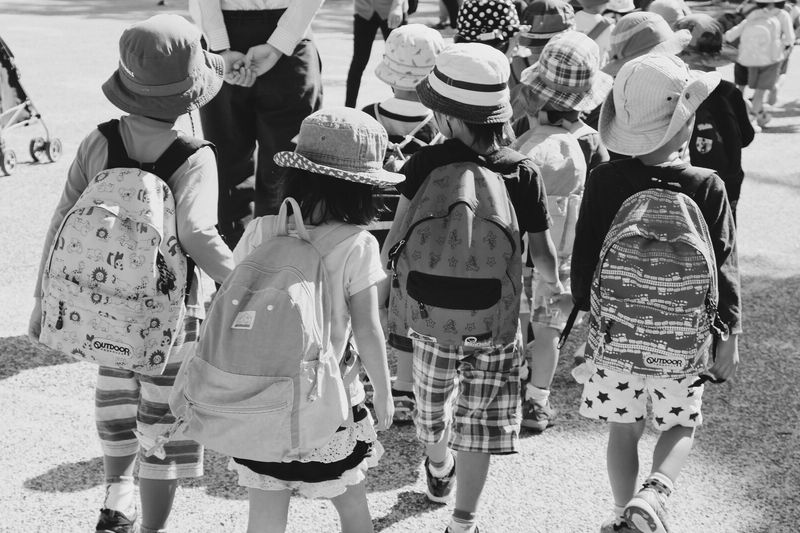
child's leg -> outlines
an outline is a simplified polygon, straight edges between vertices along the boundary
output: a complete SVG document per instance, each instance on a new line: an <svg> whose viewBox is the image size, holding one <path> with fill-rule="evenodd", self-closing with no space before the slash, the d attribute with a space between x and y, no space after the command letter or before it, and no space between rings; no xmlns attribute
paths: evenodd
<svg viewBox="0 0 800 533"><path fill-rule="evenodd" d="M335 507L339 515L342 529L342 533L372 533L374 530L370 514L366 495L365 482L363 481L356 485L350 485L344 493L336 497L331 500Z"/></svg>
<svg viewBox="0 0 800 533"><path fill-rule="evenodd" d="M675 482L687 459L692 449L695 431L695 427L674 426L660 435L653 453L653 458L652 473L659 472L668 477Z"/></svg>
<svg viewBox="0 0 800 533"><path fill-rule="evenodd" d="M456 466L456 476L457 480L455 505L449 528L451 533L471 532L474 527L477 508L488 474L491 456L487 453L459 451Z"/></svg>
<svg viewBox="0 0 800 533"><path fill-rule="evenodd" d="M638 444L645 428L645 419L632 423L609 423L609 437L607 451L607 468L614 501L616 507L624 507L634 495L638 486L637 481L639 469Z"/></svg>
<svg viewBox="0 0 800 533"><path fill-rule="evenodd" d="M272 491L266 491L249 487L249 508L247 533L283 533L286 529L291 492L290 490Z"/></svg>
<svg viewBox="0 0 800 533"><path fill-rule="evenodd" d="M765 89L755 89L753 93L752 100L752 111L755 116L759 115L763 109L763 102L765 93Z"/></svg>
<svg viewBox="0 0 800 533"><path fill-rule="evenodd" d="M170 515L178 483L178 479L155 479L139 478L142 519L139 533L156 533L163 531Z"/></svg>
<svg viewBox="0 0 800 533"><path fill-rule="evenodd" d="M557 346L559 337L559 331L550 327L534 324L533 327L534 335L531 370L532 374L530 383L535 387L544 390L549 390L551 384L554 376L558 361L559 353Z"/></svg>

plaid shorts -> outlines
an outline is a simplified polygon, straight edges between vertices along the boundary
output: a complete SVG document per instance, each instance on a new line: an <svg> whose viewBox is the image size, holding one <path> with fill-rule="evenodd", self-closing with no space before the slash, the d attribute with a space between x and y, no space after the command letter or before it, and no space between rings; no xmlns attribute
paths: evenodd
<svg viewBox="0 0 800 533"><path fill-rule="evenodd" d="M449 346L415 340L413 363L416 404L414 419L418 438L425 444L439 443L451 422L450 447L455 450L496 454L516 453L521 420L521 404L519 371L523 358L521 332L518 332L516 341L507 345L483 349L465 349L460 346Z"/></svg>
<svg viewBox="0 0 800 533"><path fill-rule="evenodd" d="M138 431L151 440L165 432L175 421L168 403L169 396L183 357L182 345L196 341L200 322L198 318L186 317L182 333L178 334L167 365L163 373L157 376L146 376L130 370L100 366L95 393L95 420L104 455L122 457L139 453L139 477L147 479L173 479L203 476L203 448L197 442L174 440L164 445L165 459L145 455L134 431Z"/></svg>

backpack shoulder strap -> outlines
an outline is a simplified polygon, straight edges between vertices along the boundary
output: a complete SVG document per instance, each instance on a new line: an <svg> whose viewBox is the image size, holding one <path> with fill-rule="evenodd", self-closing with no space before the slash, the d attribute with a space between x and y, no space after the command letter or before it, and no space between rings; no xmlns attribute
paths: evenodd
<svg viewBox="0 0 800 533"><path fill-rule="evenodd" d="M613 23L609 18L604 17L586 34L590 39L596 40L606 29L610 27Z"/></svg>
<svg viewBox="0 0 800 533"><path fill-rule="evenodd" d="M434 119L433 112L429 112L425 119L419 122L409 133L405 135L403 141L397 144L397 148L401 150L406 146L412 141L415 140L424 145L425 143L416 137L417 133Z"/></svg>
<svg viewBox="0 0 800 533"><path fill-rule="evenodd" d="M106 168L114 168L118 167L129 168L139 168L140 163L130 158L127 153L119 129L119 119L113 119L98 125L97 128L107 140L108 148L108 158Z"/></svg>
<svg viewBox="0 0 800 533"><path fill-rule="evenodd" d="M216 152L214 145L210 142L192 137L179 134L178 136L152 166L149 170L142 165L142 169L151 171L160 177L165 180L172 176L183 163L192 155L200 149L206 146L211 147Z"/></svg>

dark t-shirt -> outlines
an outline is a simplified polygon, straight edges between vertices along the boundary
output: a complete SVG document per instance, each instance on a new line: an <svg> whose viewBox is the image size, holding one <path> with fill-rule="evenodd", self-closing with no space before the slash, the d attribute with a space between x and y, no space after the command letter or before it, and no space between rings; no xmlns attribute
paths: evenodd
<svg viewBox="0 0 800 533"><path fill-rule="evenodd" d="M438 167L458 162L473 161L490 169L501 175L516 213L520 232L538 233L549 229L551 221L547 208L546 191L536 166L531 160L508 148L504 147L491 154L482 157L458 140L450 139L441 144L422 148L407 161L401 170L407 179L396 186L398 191L408 199L412 199L430 173Z"/></svg>
<svg viewBox="0 0 800 533"><path fill-rule="evenodd" d="M722 180L712 171L684 164L665 167L644 165L639 159L630 158L602 164L592 171L586 182L576 230L571 267L571 287L574 300L581 310L589 310L591 284L603 242L617 212L625 200L637 192L658 187L660 183L667 182L691 198L699 207L708 226L715 254L718 270L719 301L718 306L720 317L736 334L741 331L741 304L738 262L735 244L736 238L733 217Z"/></svg>

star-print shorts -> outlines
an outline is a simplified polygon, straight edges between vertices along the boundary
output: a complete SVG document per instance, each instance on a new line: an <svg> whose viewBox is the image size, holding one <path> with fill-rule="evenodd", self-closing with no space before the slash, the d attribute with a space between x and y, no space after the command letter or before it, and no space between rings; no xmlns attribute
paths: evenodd
<svg viewBox="0 0 800 533"><path fill-rule="evenodd" d="M523 357L521 331L518 331L516 341L505 346L467 350L460 346L447 346L413 339L413 369L416 409L413 416L418 438L427 445L440 442L448 425L452 424L450 447L455 450L499 454L515 453L517 449L521 418L521 394L519 372Z"/></svg>
<svg viewBox="0 0 800 533"><path fill-rule="evenodd" d="M584 385L580 409L580 414L588 418L597 419L609 422L632 423L643 420L647 413L647 402L649 397L652 402L652 422L654 427L662 432L675 426L696 427L702 425L702 416L701 412L703 385L691 386L697 377L689 377L678 380L626 374L597 368L596 372Z"/></svg>

